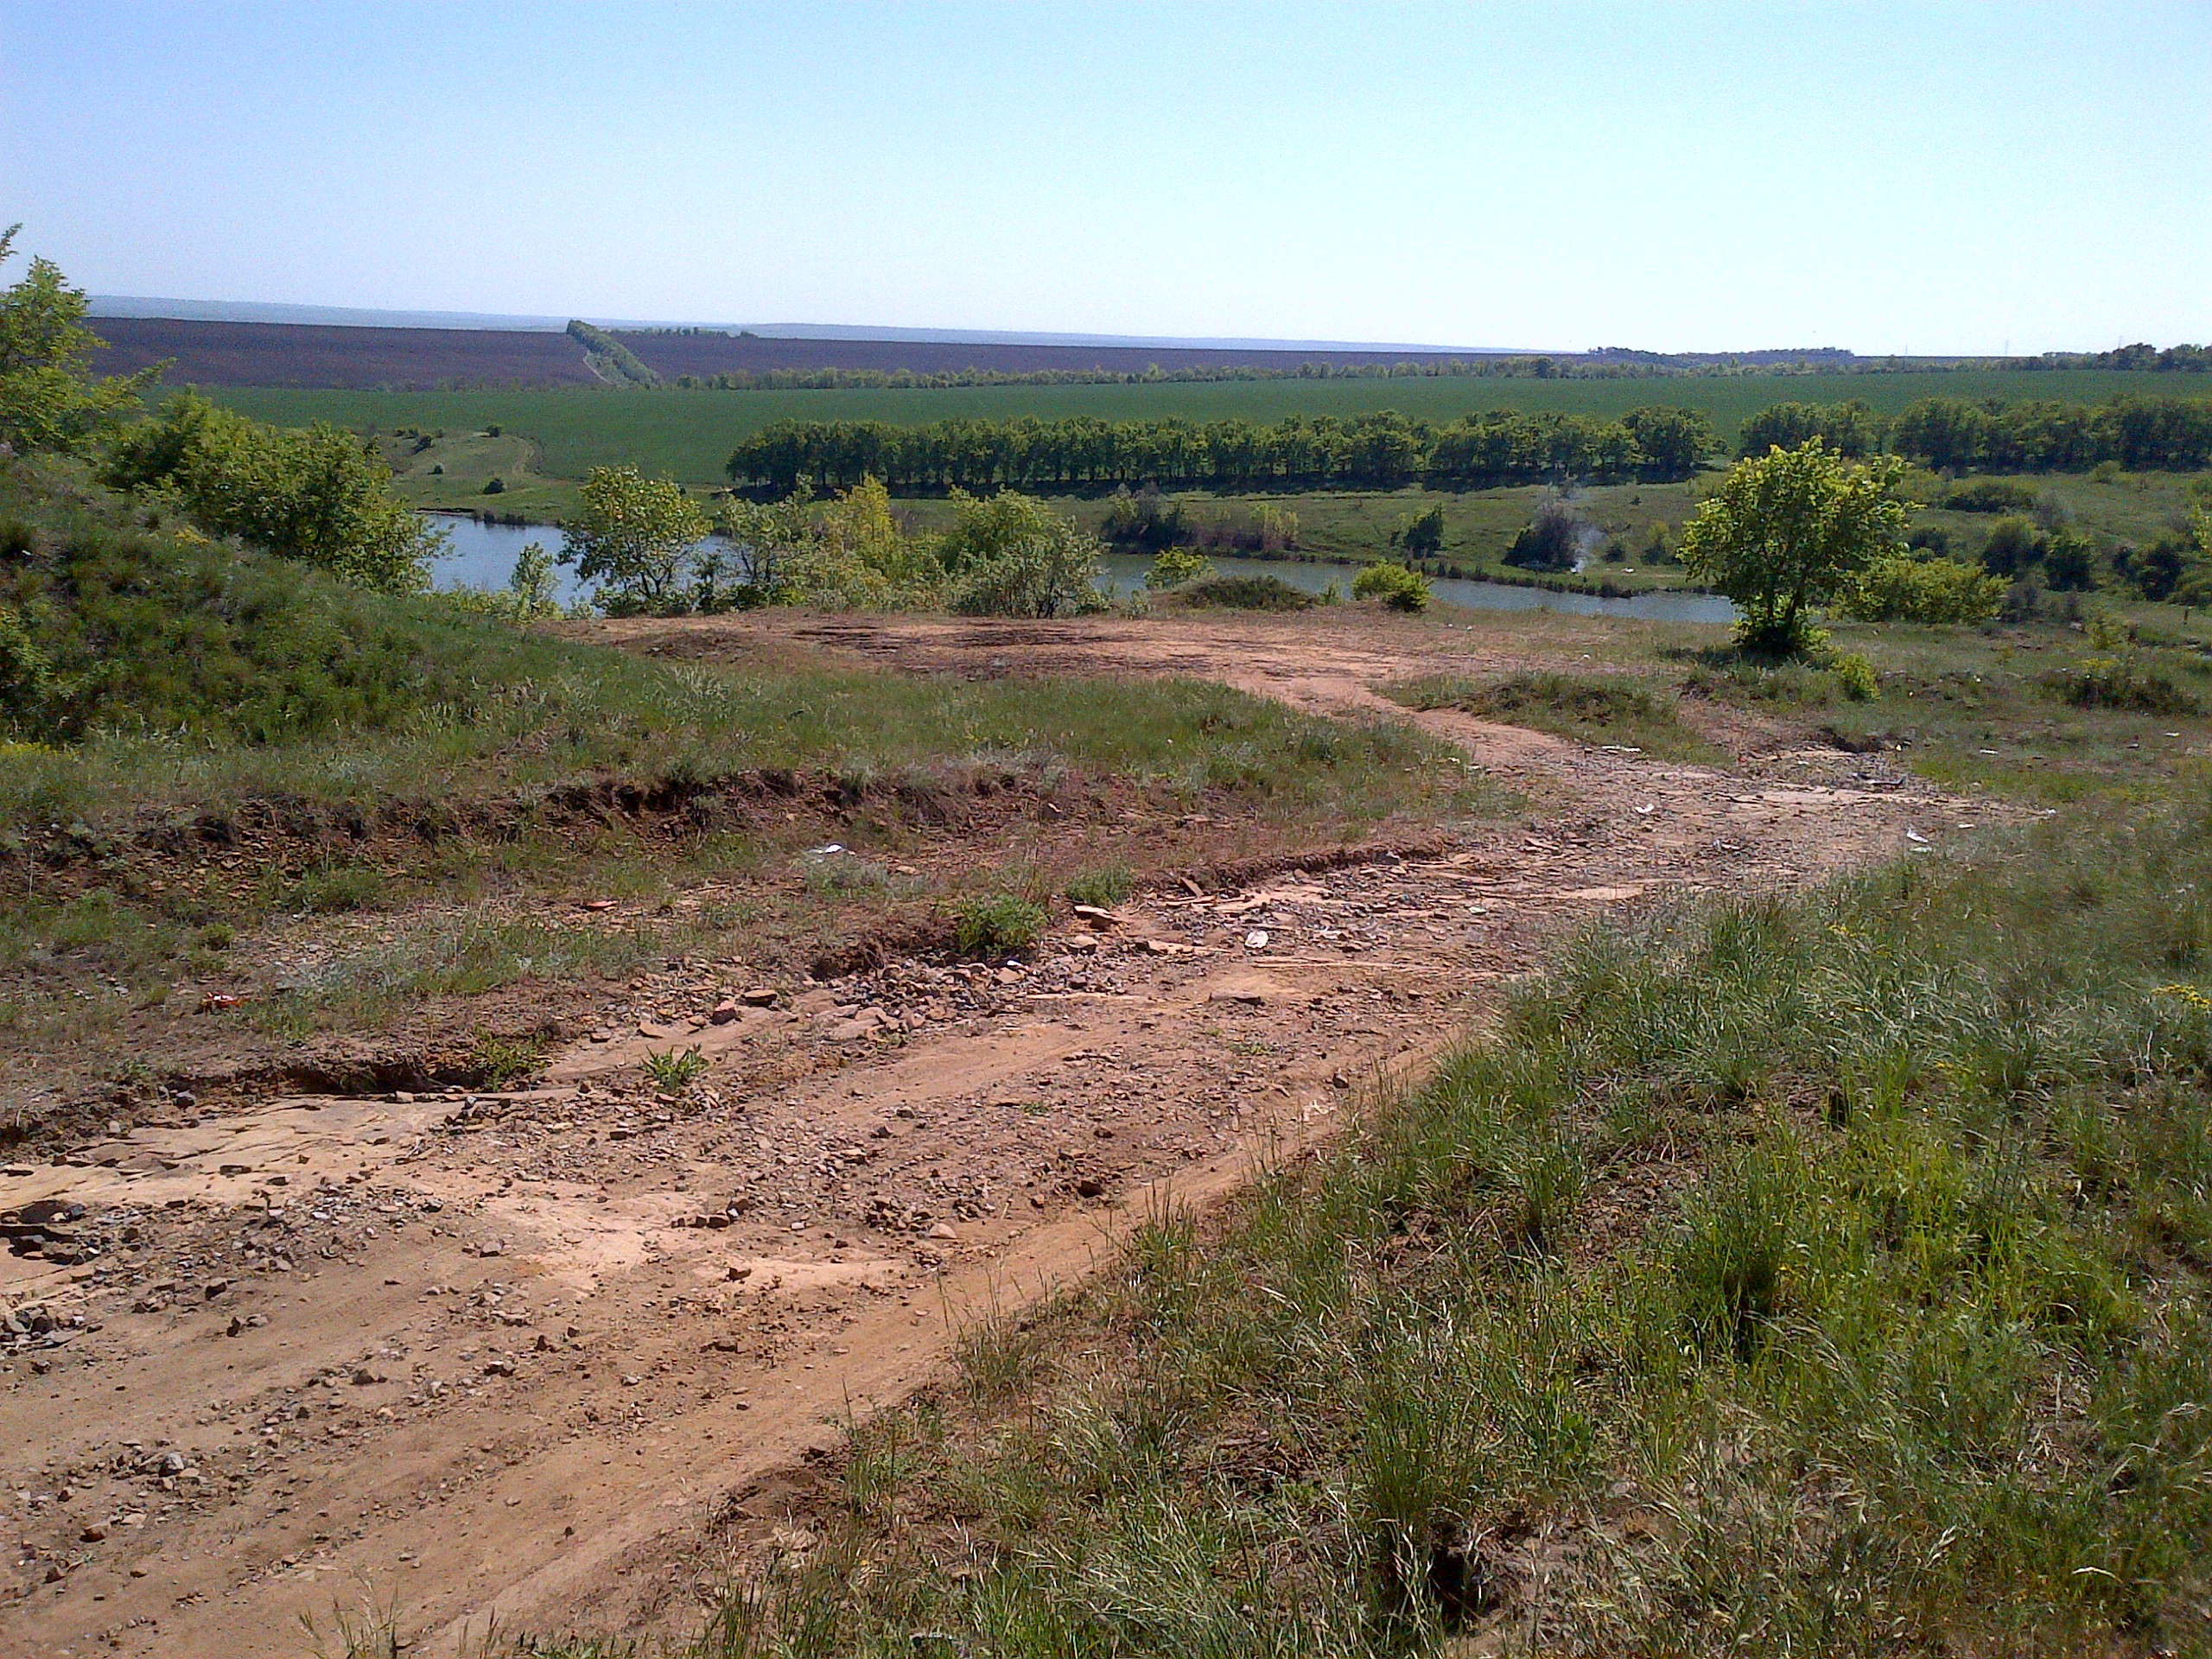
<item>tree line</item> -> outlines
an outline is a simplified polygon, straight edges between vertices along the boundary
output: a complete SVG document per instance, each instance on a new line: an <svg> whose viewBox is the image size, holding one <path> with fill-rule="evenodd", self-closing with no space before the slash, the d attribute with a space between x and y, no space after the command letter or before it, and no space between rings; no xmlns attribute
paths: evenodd
<svg viewBox="0 0 2212 1659"><path fill-rule="evenodd" d="M1271 424L1234 419L1201 423L1174 417L1116 422L1092 416L944 421L912 428L879 421L779 421L749 438L731 454L727 470L737 486L786 494L805 480L830 489L847 488L872 475L902 494L1021 488L1083 490L1147 484L1173 487L1394 487L1419 482L1454 489L1557 478L1665 480L1688 476L1718 442L1708 418L1695 410L1657 406L1632 410L1618 419L1567 414L1486 411L1443 423L1387 410L1349 417L1293 416Z"/></svg>
<svg viewBox="0 0 2212 1659"><path fill-rule="evenodd" d="M2085 471L2107 462L2130 469L2198 470L2212 465L2212 398L2122 396L2098 404L2041 398L2012 402L1929 396L1914 402L1893 417L1885 417L1859 400L1827 404L1787 402L1770 406L1745 420L1738 450L1745 458L1821 436L1830 447L1853 457L1887 452L1937 471L2022 473Z"/></svg>

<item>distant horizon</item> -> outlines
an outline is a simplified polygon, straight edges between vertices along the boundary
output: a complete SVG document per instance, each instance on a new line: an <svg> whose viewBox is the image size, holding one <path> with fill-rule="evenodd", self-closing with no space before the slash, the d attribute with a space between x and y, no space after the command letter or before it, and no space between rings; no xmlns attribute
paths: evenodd
<svg viewBox="0 0 2212 1659"><path fill-rule="evenodd" d="M1954 351L1929 353L1861 353L1848 346L1802 345L1688 348L1668 352L1623 343L1586 347L1464 346L1414 342L1281 339L1261 337L1135 335L947 327L639 319L576 315L580 320L611 330L694 329L775 339L1240 352L1401 353L1435 357L1586 357L1609 353L1651 351L1659 355L1700 357L1848 356L1858 359L1907 356L1936 361L2005 354ZM257 322L316 326L559 333L571 319L548 315L346 307L289 302L182 299L168 296L90 294L87 306L92 318ZM2158 346L2196 342L2152 341Z"/></svg>

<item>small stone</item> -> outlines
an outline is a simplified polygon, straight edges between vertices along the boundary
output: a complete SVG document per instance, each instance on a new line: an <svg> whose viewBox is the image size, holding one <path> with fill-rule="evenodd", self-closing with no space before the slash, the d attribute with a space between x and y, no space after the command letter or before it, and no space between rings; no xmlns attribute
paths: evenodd
<svg viewBox="0 0 2212 1659"><path fill-rule="evenodd" d="M226 1277L207 1281L202 1287L204 1298L212 1300L220 1296L231 1287L232 1281Z"/></svg>
<svg viewBox="0 0 2212 1659"><path fill-rule="evenodd" d="M739 1000L749 1006L759 1007L772 1007L779 999L779 993L772 988L761 987L748 989L742 993Z"/></svg>
<svg viewBox="0 0 2212 1659"><path fill-rule="evenodd" d="M380 1380L369 1368L362 1367L355 1370L353 1373L350 1380L353 1386L361 1387L372 1385Z"/></svg>
<svg viewBox="0 0 2212 1659"><path fill-rule="evenodd" d="M947 1224L940 1222L931 1225L925 1236L933 1241L955 1241L958 1236L954 1229Z"/></svg>
<svg viewBox="0 0 2212 1659"><path fill-rule="evenodd" d="M733 1022L739 1016L740 1006L733 998L724 998L714 1006L708 1017L714 1025L723 1025Z"/></svg>
<svg viewBox="0 0 2212 1659"><path fill-rule="evenodd" d="M99 1523L91 1523L84 1527L79 1535L83 1542L94 1543L104 1541L107 1536L106 1527Z"/></svg>

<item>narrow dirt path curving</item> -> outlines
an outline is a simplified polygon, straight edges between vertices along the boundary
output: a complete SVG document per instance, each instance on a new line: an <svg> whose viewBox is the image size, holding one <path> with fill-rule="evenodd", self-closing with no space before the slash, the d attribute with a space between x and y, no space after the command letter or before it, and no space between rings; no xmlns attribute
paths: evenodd
<svg viewBox="0 0 2212 1659"><path fill-rule="evenodd" d="M675 1629L696 1611L685 1575L711 1540L776 1521L776 1474L836 1446L839 1420L901 1397L941 1367L964 1321L1084 1274L1160 1186L1197 1203L1230 1192L1260 1158L1331 1132L1363 1087L1454 1042L1557 930L1683 893L1794 885L1986 818L1864 757L1780 751L1738 770L1659 766L1450 714L1409 716L1373 688L1467 654L1436 633L1223 623L1005 625L902 620L810 624L820 640L921 672L1180 674L1217 679L1315 712L1417 719L1529 798L1513 821L1453 825L1423 852L1319 860L1231 892L1154 893L1065 925L1019 966L905 963L751 1003L709 968L644 976L539 1088L505 1094L288 1098L82 1148L69 1161L0 1175L0 1207L82 1205L124 1228L128 1273L3 1260L0 1457L17 1544L0 1611L0 1654L299 1655L299 1618L367 1600L393 1607L426 1655L450 1654L494 1616L508 1629ZM639 1058L696 1043L713 1062L703 1087L674 1102L644 1087ZM704 656L743 619L609 629Z"/></svg>

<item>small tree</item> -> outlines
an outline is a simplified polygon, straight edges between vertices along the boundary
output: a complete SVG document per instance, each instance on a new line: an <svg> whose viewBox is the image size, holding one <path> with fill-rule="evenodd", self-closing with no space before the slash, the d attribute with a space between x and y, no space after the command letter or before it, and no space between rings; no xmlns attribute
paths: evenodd
<svg viewBox="0 0 2212 1659"><path fill-rule="evenodd" d="M562 559L575 565L582 577L603 582L602 605L615 610L665 612L683 601L682 585L694 548L709 531L706 515L674 480L648 480L633 466L591 467L578 489L583 509L579 519L565 527L569 542Z"/></svg>
<svg viewBox="0 0 2212 1659"><path fill-rule="evenodd" d="M1581 550L1585 524L1573 509L1558 499L1546 499L1538 504L1529 522L1516 536L1503 557L1506 563L1518 568L1547 571L1572 569Z"/></svg>
<svg viewBox="0 0 2212 1659"><path fill-rule="evenodd" d="M525 621L555 614L558 608L556 600L555 557L537 541L528 542L518 552L510 575L508 586L516 620Z"/></svg>
<svg viewBox="0 0 2212 1659"><path fill-rule="evenodd" d="M1772 448L1763 457L1739 461L1685 527L1679 556L1690 573L1732 599L1742 613L1737 629L1738 642L1748 649L1783 653L1802 651L1815 641L1810 612L1834 599L1861 568L1901 543L1906 509L1893 495L1902 464L1886 456L1860 466L1850 464L1817 436L1792 449Z"/></svg>
<svg viewBox="0 0 2212 1659"><path fill-rule="evenodd" d="M84 291L68 287L59 268L48 259L35 258L24 276L0 294L0 442L17 449L77 449L111 435L137 412L139 391L160 375L163 365L154 365L130 377L95 377L89 371L90 353L106 344L82 324L88 303ZM10 259L20 224L0 233L0 264Z"/></svg>
<svg viewBox="0 0 2212 1659"><path fill-rule="evenodd" d="M1444 515L1440 504L1436 504L1407 522L1395 539L1409 557L1433 557L1441 550L1444 530Z"/></svg>

